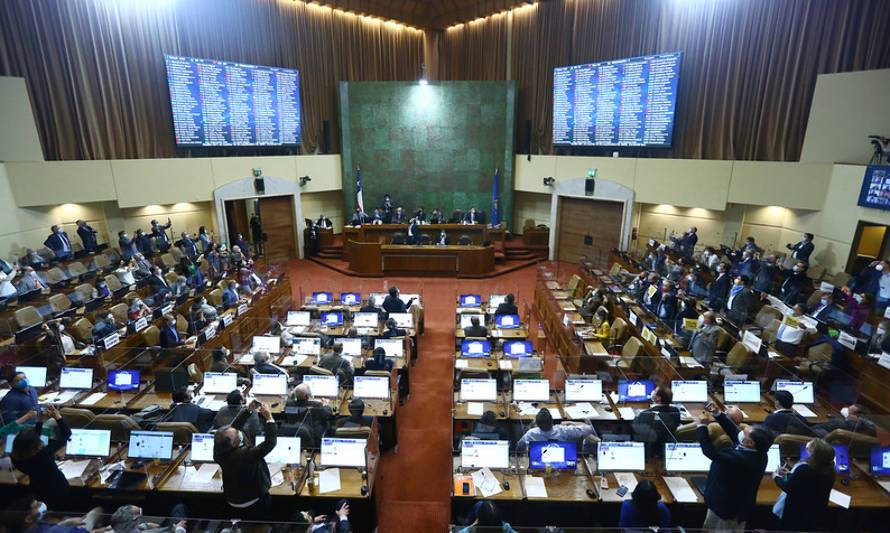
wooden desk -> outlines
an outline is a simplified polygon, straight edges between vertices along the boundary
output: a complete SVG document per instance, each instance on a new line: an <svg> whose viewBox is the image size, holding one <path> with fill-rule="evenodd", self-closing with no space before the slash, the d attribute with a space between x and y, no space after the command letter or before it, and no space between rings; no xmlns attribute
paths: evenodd
<svg viewBox="0 0 890 533"><path fill-rule="evenodd" d="M393 235L400 233L407 235L408 224L366 224L358 227L344 227L344 238L347 242L351 241L360 242L373 242L381 244L388 244L392 242ZM440 224L434 225L424 224L419 226L419 235L428 234L433 241L443 229L448 237L450 243L457 243L461 236L471 237L473 244L480 245L489 239L489 228L482 224L467 225L461 224Z"/></svg>
<svg viewBox="0 0 890 533"><path fill-rule="evenodd" d="M359 243L350 251L350 269L362 275L451 275L459 277L484 275L494 271L494 248L490 246L464 246L452 245L446 246L424 245L387 245Z"/></svg>

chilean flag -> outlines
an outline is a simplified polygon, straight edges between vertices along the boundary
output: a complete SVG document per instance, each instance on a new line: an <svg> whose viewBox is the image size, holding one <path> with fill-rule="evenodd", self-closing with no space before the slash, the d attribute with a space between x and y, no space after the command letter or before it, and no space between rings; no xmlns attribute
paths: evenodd
<svg viewBox="0 0 890 533"><path fill-rule="evenodd" d="M361 173L360 168L357 168L356 189L356 204L363 214L365 211L363 205L362 182Z"/></svg>

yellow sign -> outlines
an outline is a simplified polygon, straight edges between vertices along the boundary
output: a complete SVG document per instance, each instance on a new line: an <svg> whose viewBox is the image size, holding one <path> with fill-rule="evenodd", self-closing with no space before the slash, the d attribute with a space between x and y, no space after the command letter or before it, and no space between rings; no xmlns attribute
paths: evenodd
<svg viewBox="0 0 890 533"><path fill-rule="evenodd" d="M683 328L687 330L693 331L697 329L698 323L697 319L685 318L683 320Z"/></svg>

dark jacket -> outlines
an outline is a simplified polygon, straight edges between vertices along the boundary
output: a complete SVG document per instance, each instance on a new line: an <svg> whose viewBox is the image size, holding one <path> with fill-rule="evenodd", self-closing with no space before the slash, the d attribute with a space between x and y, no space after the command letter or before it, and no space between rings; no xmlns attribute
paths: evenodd
<svg viewBox="0 0 890 533"><path fill-rule="evenodd" d="M800 241L791 247L792 257L802 261L807 262L814 249L814 244L811 242Z"/></svg>
<svg viewBox="0 0 890 533"><path fill-rule="evenodd" d="M762 425L775 433L776 435L784 433L802 434L806 435L810 434L806 420L801 415L790 409L786 410L774 411L767 416Z"/></svg>
<svg viewBox="0 0 890 533"><path fill-rule="evenodd" d="M515 304L511 304L507 302L502 302L497 308L494 315L517 315L519 314L517 306Z"/></svg>
<svg viewBox="0 0 890 533"><path fill-rule="evenodd" d="M90 226L86 224L77 228L77 234L81 239L85 250L92 252L96 252L97 246L96 231Z"/></svg>
<svg viewBox="0 0 890 533"><path fill-rule="evenodd" d="M675 293L662 291L660 300L656 306L654 312L657 317L663 321L669 322L675 319L678 308L678 303Z"/></svg>
<svg viewBox="0 0 890 533"><path fill-rule="evenodd" d="M638 413L634 419L632 426L634 440L638 442L644 442L649 445L650 453L661 455L664 443L673 441L675 432L681 421L679 408L669 405L662 405L658 404Z"/></svg>
<svg viewBox="0 0 890 533"><path fill-rule="evenodd" d="M803 291L806 286L811 283L805 272L796 272L790 271L784 271L787 277L782 283L780 287L780 299L787 305L792 306L798 303L804 299Z"/></svg>
<svg viewBox="0 0 890 533"><path fill-rule="evenodd" d="M287 375L286 371L281 368L269 363L262 363L254 366L255 371L260 374L268 374L275 375L280 374Z"/></svg>
<svg viewBox="0 0 890 533"><path fill-rule="evenodd" d="M394 297L390 295L387 295L384 300L382 306L384 310L388 313L404 313L407 311L407 307L405 304L398 296Z"/></svg>
<svg viewBox="0 0 890 533"><path fill-rule="evenodd" d="M55 456L58 451L65 447L68 439L71 435L71 431L64 419L57 420L56 435L33 456L19 460L13 459L13 463L16 468L30 477L30 489L36 499L45 502L50 509L57 510L71 509L71 505L68 482L64 475L59 469L55 461ZM38 433L41 427L37 427Z"/></svg>
<svg viewBox="0 0 890 533"><path fill-rule="evenodd" d="M486 327L481 325L477 326L472 326L472 325L464 328L464 333L465 337L486 338L488 335L488 330Z"/></svg>
<svg viewBox="0 0 890 533"><path fill-rule="evenodd" d="M769 293L773 293L775 289L775 281L779 275L780 271L777 265L762 261L753 280L753 286L755 290Z"/></svg>
<svg viewBox="0 0 890 533"><path fill-rule="evenodd" d="M783 530L804 531L812 531L823 529L822 521L828 504L829 496L835 481L835 469L830 469L826 472L820 472L813 468L806 462L795 468L792 473L775 479L776 485L787 494L783 515L779 522L779 529Z"/></svg>
<svg viewBox="0 0 890 533"><path fill-rule="evenodd" d="M277 427L275 421L269 421L264 424L264 442L255 447L249 444L235 448L231 448L228 442L214 448L214 461L221 467L223 483L223 493L228 503L241 504L267 495L271 484L270 474L264 457L271 452L277 443ZM235 418L231 427L242 431L246 422L251 413L249 409L243 409Z"/></svg>
<svg viewBox="0 0 890 533"><path fill-rule="evenodd" d="M184 342L179 334L174 327L165 326L160 329L159 341L161 348L172 348L182 346Z"/></svg>
<svg viewBox="0 0 890 533"><path fill-rule="evenodd" d="M708 286L707 305L713 309L721 309L724 305L728 293L731 285L731 279L729 275L725 273L719 276Z"/></svg>
<svg viewBox="0 0 890 533"><path fill-rule="evenodd" d="M742 325L750 322L755 307L757 302L757 297L750 289L746 288L732 298L731 306L729 300L729 295L727 295L727 316L731 322L738 325Z"/></svg>
<svg viewBox="0 0 890 533"><path fill-rule="evenodd" d="M385 329L379 337L383 338L405 337L407 334L406 330L399 328L392 329Z"/></svg>
<svg viewBox="0 0 890 533"><path fill-rule="evenodd" d="M737 520L746 521L755 507L757 494L767 463L767 453L738 448L738 446L716 449L709 436L707 426L702 425L697 428L699 440L703 453L712 461L708 475L704 494L705 502L708 508L724 520Z"/></svg>
<svg viewBox="0 0 890 533"><path fill-rule="evenodd" d="M225 405L218 411L213 420L213 428L218 429L232 424L234 420L244 407L238 405L234 406L230 405ZM254 413L248 416L242 430L251 439L262 432L262 424L258 414Z"/></svg>
<svg viewBox="0 0 890 533"><path fill-rule="evenodd" d="M189 402L177 404L169 413L167 420L173 422L187 422L192 424L201 432L207 432L211 427L215 415L213 411Z"/></svg>

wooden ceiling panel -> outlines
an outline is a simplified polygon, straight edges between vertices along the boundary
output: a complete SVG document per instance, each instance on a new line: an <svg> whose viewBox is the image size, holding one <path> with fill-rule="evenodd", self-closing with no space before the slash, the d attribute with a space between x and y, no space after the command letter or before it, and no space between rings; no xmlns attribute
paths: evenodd
<svg viewBox="0 0 890 533"><path fill-rule="evenodd" d="M528 0L316 0L325 5L374 16L389 20L390 19L421 28L443 29L451 25L491 15L529 2Z"/></svg>

